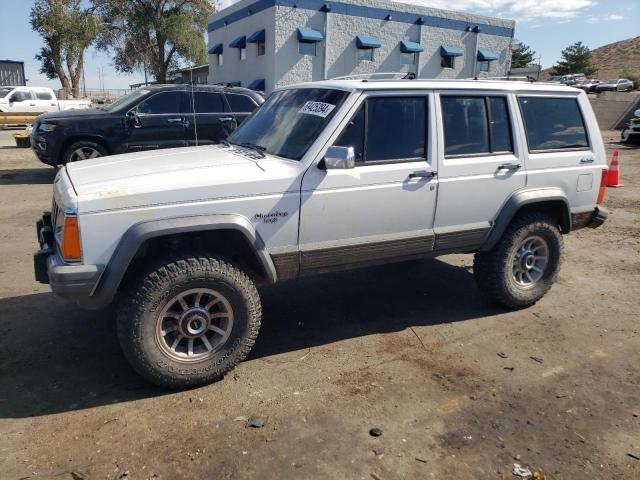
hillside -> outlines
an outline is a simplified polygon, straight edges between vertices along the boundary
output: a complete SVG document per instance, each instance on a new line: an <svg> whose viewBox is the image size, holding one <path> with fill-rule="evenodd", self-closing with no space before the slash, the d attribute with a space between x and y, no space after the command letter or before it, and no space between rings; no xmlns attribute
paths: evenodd
<svg viewBox="0 0 640 480"><path fill-rule="evenodd" d="M595 77L602 80L606 80L614 78L619 78L626 67L629 70L636 76L640 76L640 37L637 37L609 44L592 50L592 61L599 70ZM548 75L549 69L542 71L543 78Z"/></svg>
<svg viewBox="0 0 640 480"><path fill-rule="evenodd" d="M592 51L592 60L598 69L597 77L602 80L620 77L622 70L627 69L636 76L640 75L640 37L636 37L603 46Z"/></svg>

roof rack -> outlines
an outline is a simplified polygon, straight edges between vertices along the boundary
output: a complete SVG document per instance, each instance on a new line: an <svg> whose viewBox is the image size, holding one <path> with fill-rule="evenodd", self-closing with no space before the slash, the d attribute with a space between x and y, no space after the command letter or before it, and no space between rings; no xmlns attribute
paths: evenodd
<svg viewBox="0 0 640 480"><path fill-rule="evenodd" d="M469 80L480 80L501 81L524 81L534 83L538 80L531 76L499 76L497 77L479 77L469 78Z"/></svg>
<svg viewBox="0 0 640 480"><path fill-rule="evenodd" d="M415 73L411 72L375 72L373 73L369 73L348 75L335 77L331 78L331 80L356 80L361 79L364 81L371 79L376 79L377 77L386 76L392 78L384 78L382 79L407 80L412 80L416 78Z"/></svg>

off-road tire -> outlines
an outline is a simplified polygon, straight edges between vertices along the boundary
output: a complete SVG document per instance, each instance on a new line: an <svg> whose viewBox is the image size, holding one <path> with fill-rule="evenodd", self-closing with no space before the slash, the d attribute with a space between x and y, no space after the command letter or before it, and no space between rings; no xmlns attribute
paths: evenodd
<svg viewBox="0 0 640 480"><path fill-rule="evenodd" d="M75 151L81 148L85 148L95 150L99 155L92 158L96 158L109 155L109 153L105 147L98 143L87 140L81 140L71 144L64 152L62 159L62 164L65 165L68 163L73 163L74 161L72 158Z"/></svg>
<svg viewBox="0 0 640 480"><path fill-rule="evenodd" d="M239 269L222 259L203 254L193 256L168 258L155 264L127 283L127 290L118 305L117 318L117 332L124 354L135 370L146 379L159 386L169 388L187 388L206 384L219 380L245 358L251 349L259 332L261 317L261 305L259 295L253 282ZM187 362L174 359L162 350L156 337L156 323L159 314L169 301L181 292L198 288L214 289L224 295L233 309L234 317L228 340L211 357L197 362Z"/></svg>
<svg viewBox="0 0 640 480"><path fill-rule="evenodd" d="M561 266L563 243L562 235L555 221L550 217L541 213L531 213L518 216L513 220L498 243L489 251L476 253L474 259L474 273L476 281L485 298L491 303L498 304L511 309L520 309L532 306L546 294L554 283ZM510 258L525 239L533 235L538 236L546 241L549 251L548 263L540 280L533 286L526 288L519 286L513 277L513 266Z"/></svg>

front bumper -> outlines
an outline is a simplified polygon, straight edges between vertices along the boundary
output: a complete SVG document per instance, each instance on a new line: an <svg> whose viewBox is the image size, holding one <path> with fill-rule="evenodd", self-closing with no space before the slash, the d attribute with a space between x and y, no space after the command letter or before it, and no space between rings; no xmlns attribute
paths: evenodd
<svg viewBox="0 0 640 480"><path fill-rule="evenodd" d="M59 142L50 135L42 135L34 130L30 138L31 149L40 161L46 164L54 167L59 164L58 159L60 151Z"/></svg>
<svg viewBox="0 0 640 480"><path fill-rule="evenodd" d="M595 209L576 213L572 213L572 231L578 230L584 228L597 228L604 224L609 214L608 210L598 205Z"/></svg>
<svg viewBox="0 0 640 480"><path fill-rule="evenodd" d="M56 250L50 212L45 212L36 225L38 240L41 249L34 254L34 265L35 277L38 282L50 285L53 293L59 296L76 301L81 304L90 302L90 298L102 274L104 267L99 265L72 264L64 261Z"/></svg>

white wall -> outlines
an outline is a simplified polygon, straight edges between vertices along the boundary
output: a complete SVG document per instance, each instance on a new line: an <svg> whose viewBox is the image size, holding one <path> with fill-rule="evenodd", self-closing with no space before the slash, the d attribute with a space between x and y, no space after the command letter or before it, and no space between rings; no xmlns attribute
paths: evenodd
<svg viewBox="0 0 640 480"><path fill-rule="evenodd" d="M287 84L360 73L413 71L423 78L470 78L475 72L480 76L506 76L509 68L511 38L507 37L442 28L349 15L333 11L329 13L298 8L277 6L245 17L209 34L209 47L221 42L224 46L224 66L216 67L214 55L210 55L210 83L241 81L244 87L257 78L265 78L267 92ZM341 0L345 4L398 10L425 16L434 16L467 22L471 25L480 24L514 28L513 21L375 0ZM228 47L229 42L241 35L249 35L262 28L266 29L266 56L256 57L255 44L248 44L247 59L241 62L237 50ZM317 44L317 56L303 56L298 53L297 27L308 27L324 33L327 21L325 41ZM357 61L356 35L370 36L383 43L374 53L374 61ZM399 45L402 39L420 43L424 50L419 56L418 65L402 65ZM456 58L455 69L442 69L441 64L440 45L458 47L465 55ZM477 49L495 52L500 58L491 63L489 73L476 71L476 41ZM210 21L224 17L233 12L250 8L252 0L243 1L211 17Z"/></svg>
<svg viewBox="0 0 640 480"><path fill-rule="evenodd" d="M275 8L270 8L261 12L258 12L239 21L209 33L207 50L219 43L223 43L223 66L218 66L216 62L216 55L209 55L209 83L241 82L241 86L245 87L257 79L265 79L267 92L273 90L274 86L275 56L275 19ZM239 49L229 47L229 43L238 37L244 35L248 38L252 33L265 28L265 42L266 50L265 55L257 56L257 47L255 43L247 43L246 56L245 60L240 61Z"/></svg>

